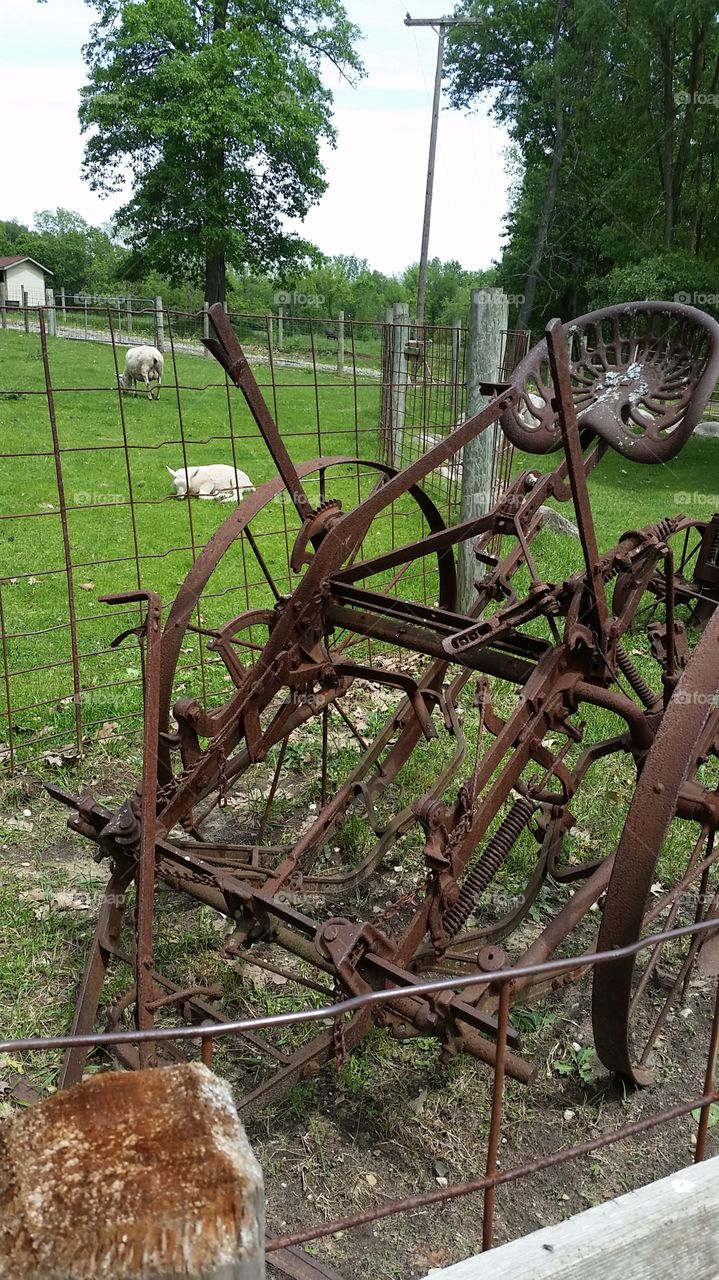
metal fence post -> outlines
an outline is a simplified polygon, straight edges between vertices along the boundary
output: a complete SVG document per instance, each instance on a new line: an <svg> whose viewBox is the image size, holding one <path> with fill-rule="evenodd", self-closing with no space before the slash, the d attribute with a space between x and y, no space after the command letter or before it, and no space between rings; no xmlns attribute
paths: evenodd
<svg viewBox="0 0 719 1280"><path fill-rule="evenodd" d="M162 298L159 294L155 299L155 309L156 345L157 349L164 354L164 319L163 302Z"/></svg>
<svg viewBox="0 0 719 1280"><path fill-rule="evenodd" d="M481 393L479 385L482 381L499 380L504 336L508 323L508 300L501 287L472 290L470 308L467 356L467 418L472 417L485 407L489 398ZM496 428L489 428L467 444L463 451L460 519L467 520L484 514L490 509L492 473ZM478 572L471 540L459 546L459 609L466 612L474 598L474 582Z"/></svg>
<svg viewBox="0 0 719 1280"><path fill-rule="evenodd" d="M345 314L343 309L338 313L337 336L337 373L341 375L344 374L344 330Z"/></svg>
<svg viewBox="0 0 719 1280"><path fill-rule="evenodd" d="M450 403L452 423L452 427L456 426L458 421L459 387L460 369L461 333L462 326L461 321L455 320L452 325L451 338L451 374Z"/></svg>
<svg viewBox="0 0 719 1280"><path fill-rule="evenodd" d="M46 288L45 293L45 299L48 315L48 331L51 336L56 337L57 333L56 312L54 296L52 288Z"/></svg>
<svg viewBox="0 0 719 1280"><path fill-rule="evenodd" d="M392 464L398 467L402 465L402 448L406 406L407 380L407 364L406 347L410 336L409 315L409 305L405 303L395 303L393 307L392 322L392 369L391 378L392 396L391 400L392 410L391 440Z"/></svg>

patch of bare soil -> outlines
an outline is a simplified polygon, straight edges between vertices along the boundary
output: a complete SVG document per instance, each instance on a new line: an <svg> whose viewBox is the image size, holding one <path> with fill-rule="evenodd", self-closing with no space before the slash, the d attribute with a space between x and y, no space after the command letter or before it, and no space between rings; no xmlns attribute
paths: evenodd
<svg viewBox="0 0 719 1280"><path fill-rule="evenodd" d="M281 1234L476 1177L484 1172L491 1103L492 1074L478 1062L465 1058L441 1062L439 1044L428 1039L397 1041L375 1028L341 1066L332 1063L315 1078L303 1082L247 1119L248 1133L264 1169L269 1233ZM654 1088L633 1093L605 1073L592 1051L589 978L512 1015L523 1036L521 1052L538 1066L532 1085L506 1084L499 1167L506 1170L591 1140L701 1094L712 1011L712 983L693 979L685 1007L670 1014L655 1054ZM692 1162L697 1121L687 1116L635 1137L535 1173L498 1189L495 1216L495 1242L510 1240L648 1182ZM481 1248L483 1197L477 1194L387 1219L310 1244L307 1249L350 1280L408 1280L472 1255ZM182 896L159 889L157 907L162 946L183 949L176 980L224 980L228 992L227 1013L292 1008L300 989L245 959L218 962L216 952L228 928L225 921ZM21 780L3 810L2 859L5 875L14 877L22 894L45 875L66 894L108 874L92 860L90 846L67 834L63 809L46 802L34 779ZM246 1043L218 1047L214 1067L233 1082L238 1098L260 1076L257 1059ZM87 786L100 799L129 791L110 766ZM397 887L379 879L373 900L379 911L396 896ZM95 918L93 905L83 904L88 946ZM283 953L267 946L256 954L283 964ZM304 992L303 1003L322 1003L328 995ZM50 903L49 911L74 909L74 902ZM709 1154L717 1153L716 1127L709 1133ZM80 975L67 963L68 984ZM7 827L8 817L32 827ZM337 914L337 903L324 906L328 914ZM30 1064L25 1084L34 1083Z"/></svg>

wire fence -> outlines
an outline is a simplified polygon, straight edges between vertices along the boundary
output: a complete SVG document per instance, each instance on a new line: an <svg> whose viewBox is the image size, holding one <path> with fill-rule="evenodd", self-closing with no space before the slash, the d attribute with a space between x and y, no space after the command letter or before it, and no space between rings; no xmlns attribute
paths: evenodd
<svg viewBox="0 0 719 1280"><path fill-rule="evenodd" d="M214 502L177 502L167 470L222 463L244 470L255 487L269 484L277 474L253 418L214 360L207 358L201 340L209 331L207 314L168 311L135 299L130 306L65 298L65 309L31 308L0 332L0 453L6 478L0 512L0 758L8 767L43 757L53 765L72 759L93 738L118 733L140 723L142 656L130 633L119 648L115 637L140 625L138 606L108 606L106 596L143 587L159 592L167 611L197 555L233 507ZM307 476L308 491L317 504L328 496L340 497L346 511L371 491L383 466L382 405L394 392L385 354L394 341L392 326L345 323L340 330L314 318L234 315L230 318L295 462L331 456L336 462ZM269 607L296 583L290 555L299 530L296 514L281 492L268 493L251 527L215 572L198 605L195 628L183 647L177 687L199 681L204 700L221 694L226 672L205 650L211 631L241 609ZM466 333L458 328L425 330L426 366L409 369L406 386L408 454L430 444L433 434L446 434L464 414ZM128 339L150 338L165 348L165 370L159 400L123 393L118 384ZM426 532L425 518L409 498L392 505L371 532L373 550L385 550ZM457 476L436 482L432 496L447 524L457 510ZM423 560L411 569L414 598L432 603L437 593L432 571ZM100 341L59 342L66 324L68 335L98 337Z"/></svg>
<svg viewBox="0 0 719 1280"><path fill-rule="evenodd" d="M719 920L712 916L697 923L652 934L624 948L550 960L519 968L506 965L494 971L478 970L455 977L413 983L413 999L462 989L465 999L477 999L482 992L495 993L497 1011L496 1049L493 1055L492 1101L485 1152L476 1152L476 1164L484 1169L473 1178L400 1198L390 1198L340 1218L309 1223L267 1240L268 1261L278 1252L387 1219L405 1216L467 1196L482 1195L482 1249L489 1250L495 1242L495 1212L500 1189L518 1181L531 1186L530 1180L616 1144L633 1140L694 1114L697 1124L694 1160L697 1164L713 1153L717 1142L711 1131L719 1095L714 1073L719 1036L719 997L715 944ZM528 980L554 988L605 965L648 954L655 973L662 973L661 957L685 941L694 955L707 942L702 998L712 1009L704 1058L688 1052L683 1059L678 1101L651 1109L631 1123L622 1122L626 1105L618 1091L613 1106L609 1094L601 1111L602 1128L585 1141L547 1151L526 1162L504 1166L507 1149L502 1143L513 1123L506 1113L511 1001L518 987ZM109 1050L128 1045L182 1043L187 1047L199 1040L202 1060L211 1067L214 1043L230 1037L245 1039L251 1049L258 1033L310 1024L326 1024L337 1028L347 1016L406 997L406 986L371 991L318 1007L202 1025L189 1024L145 1030L127 1029L77 1035L57 1035L0 1041L0 1054L20 1055L71 1050L82 1045ZM652 1179L652 1167L642 1167L637 1173L638 1185Z"/></svg>

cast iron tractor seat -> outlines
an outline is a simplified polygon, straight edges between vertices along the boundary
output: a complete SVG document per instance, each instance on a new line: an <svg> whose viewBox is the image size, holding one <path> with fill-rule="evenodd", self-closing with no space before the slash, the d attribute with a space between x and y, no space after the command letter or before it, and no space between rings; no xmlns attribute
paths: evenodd
<svg viewBox="0 0 719 1280"><path fill-rule="evenodd" d="M719 346L716 323L702 311L682 304L652 301L614 306L581 316L566 326L573 398L580 429L588 428L629 459L643 463L661 463L674 458L695 428L719 377ZM532 453L549 453L562 447L546 340L540 341L519 364L512 375L513 386L520 389L520 401L501 417L502 430L517 448Z"/></svg>

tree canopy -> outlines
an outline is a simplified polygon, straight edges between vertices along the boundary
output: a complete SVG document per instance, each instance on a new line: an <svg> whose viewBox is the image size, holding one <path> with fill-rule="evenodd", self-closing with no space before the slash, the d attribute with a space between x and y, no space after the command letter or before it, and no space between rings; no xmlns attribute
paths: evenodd
<svg viewBox="0 0 719 1280"><path fill-rule="evenodd" d="M650 290L658 281L676 281L676 292L693 293L698 275L705 284L715 278L719 251L719 215L714 194L719 136L719 25L713 0L552 0L496 0L489 6L479 0L462 0L458 11L481 19L480 28L454 34L447 59L450 94L455 105L470 108L485 100L510 132L517 171L499 277L509 293L525 295L518 321L540 327L551 313L578 314L603 292L596 284L612 275ZM676 277L677 255L684 254L684 271L693 259L692 276ZM647 268L632 275L630 269L646 261ZM666 257L666 269L657 270L657 261Z"/></svg>
<svg viewBox="0 0 719 1280"><path fill-rule="evenodd" d="M239 269L266 270L297 261L310 247L286 229L285 219L303 217L326 188L320 145L336 141L331 119L332 94L320 78L323 64L329 61L346 77L361 75L362 67L354 46L359 34L338 0L146 0L89 0L98 15L84 53L89 72L80 107L81 127L86 134L85 173L95 190L120 190L129 177L132 193L114 220L132 252L128 270L137 277L154 268L173 281L191 277L203 284L208 301L225 300L227 263Z"/></svg>

